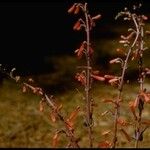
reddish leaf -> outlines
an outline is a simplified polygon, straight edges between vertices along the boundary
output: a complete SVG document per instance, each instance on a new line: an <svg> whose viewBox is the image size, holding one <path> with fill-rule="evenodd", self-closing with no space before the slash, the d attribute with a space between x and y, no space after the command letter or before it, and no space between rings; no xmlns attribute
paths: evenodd
<svg viewBox="0 0 150 150"><path fill-rule="evenodd" d="M92 70L92 74L97 75L101 72L98 70Z"/></svg>
<svg viewBox="0 0 150 150"><path fill-rule="evenodd" d="M146 103L150 103L150 94L142 92L141 93L140 95L143 96L144 100Z"/></svg>
<svg viewBox="0 0 150 150"><path fill-rule="evenodd" d="M109 61L110 64L119 63L121 63L120 58L116 58L114 59Z"/></svg>
<svg viewBox="0 0 150 150"><path fill-rule="evenodd" d="M78 14L80 10L80 8L77 4L75 11L74 10L74 14Z"/></svg>
<svg viewBox="0 0 150 150"><path fill-rule="evenodd" d="M92 77L97 80L101 81L105 81L105 78L103 77L91 74L91 78Z"/></svg>
<svg viewBox="0 0 150 150"><path fill-rule="evenodd" d="M112 79L116 78L116 76L110 75L104 75L104 78L108 79Z"/></svg>
<svg viewBox="0 0 150 150"><path fill-rule="evenodd" d="M122 126L127 126L129 124L122 118L118 118L117 121L117 123L121 125Z"/></svg>
<svg viewBox="0 0 150 150"><path fill-rule="evenodd" d="M113 145L112 144L111 142L106 140L107 141L100 142L98 145L99 148L109 148Z"/></svg>
<svg viewBox="0 0 150 150"><path fill-rule="evenodd" d="M106 111L102 113L101 112L101 116L103 116L107 114L108 113L110 112L108 110Z"/></svg>
<svg viewBox="0 0 150 150"><path fill-rule="evenodd" d="M58 145L59 139L59 132L58 131L54 134L52 142L52 146L55 147Z"/></svg>
<svg viewBox="0 0 150 150"><path fill-rule="evenodd" d="M68 119L67 120L67 127L70 129L72 129L74 124L74 122L80 110L80 109L79 105L70 115Z"/></svg>
<svg viewBox="0 0 150 150"><path fill-rule="evenodd" d="M111 83L114 83L119 81L119 79L117 78L113 78L115 79L111 79L107 82Z"/></svg>
<svg viewBox="0 0 150 150"><path fill-rule="evenodd" d="M77 73L75 77L75 79L76 79L80 82L81 82L82 85L85 85L86 83L86 78L84 74L82 73Z"/></svg>
<svg viewBox="0 0 150 150"><path fill-rule="evenodd" d="M50 115L52 122L56 122L56 113L52 111L50 114Z"/></svg>
<svg viewBox="0 0 150 150"><path fill-rule="evenodd" d="M79 30L81 26L81 24L79 20L78 20L73 27L73 30Z"/></svg>
<svg viewBox="0 0 150 150"><path fill-rule="evenodd" d="M101 135L105 136L111 133L111 130L108 130L101 133L103 134Z"/></svg>
<svg viewBox="0 0 150 150"><path fill-rule="evenodd" d="M144 15L142 15L142 19L144 20L148 20L148 17Z"/></svg>
<svg viewBox="0 0 150 150"><path fill-rule="evenodd" d="M43 101L40 101L39 107L40 105L39 110L41 112L45 111L44 110L44 105Z"/></svg>
<svg viewBox="0 0 150 150"><path fill-rule="evenodd" d="M68 10L68 13L70 13L74 12L76 6L75 5L74 3Z"/></svg>
<svg viewBox="0 0 150 150"><path fill-rule="evenodd" d="M92 16L92 20L97 20L101 18L101 15L99 14L97 15L93 17Z"/></svg>

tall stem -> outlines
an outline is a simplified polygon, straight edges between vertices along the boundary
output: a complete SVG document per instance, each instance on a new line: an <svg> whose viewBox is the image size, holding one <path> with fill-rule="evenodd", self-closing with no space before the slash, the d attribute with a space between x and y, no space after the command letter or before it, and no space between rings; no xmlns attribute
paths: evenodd
<svg viewBox="0 0 150 150"><path fill-rule="evenodd" d="M124 78L126 71L128 63L129 57L132 51L132 49L135 45L138 39L139 35L139 31L137 23L134 15L132 15L132 18L136 27L136 36L133 43L129 49L125 60L124 63L122 70L121 79L119 86L118 96L117 97L116 101L115 101L117 105L116 104L115 110L115 114L114 129L113 144L113 148L114 148L116 147L117 139L118 126L117 121L119 117L120 107L120 103L119 105L120 101L122 92L124 84Z"/></svg>
<svg viewBox="0 0 150 150"><path fill-rule="evenodd" d="M91 66L90 61L89 49L90 43L90 33L89 24L88 13L86 7L87 4L85 4L85 11L86 27L86 40L87 44L86 51L86 80L85 91L86 107L86 114L87 122L88 130L89 142L89 146L92 147L93 147L92 129L92 125L91 127L92 121L92 117L91 106L90 91L90 70Z"/></svg>
<svg viewBox="0 0 150 150"><path fill-rule="evenodd" d="M143 50L144 46L143 39L143 28L141 25L140 31L139 46L139 54L140 52L139 56L140 55L138 63L139 67L138 65L139 71L139 79L140 87L140 91L143 91L143 83L144 81L142 73L143 71L143 58L142 60L143 54ZM136 132L139 133L141 128L141 121L142 115L142 110L138 110L141 111L140 113L139 111L139 114L136 126ZM136 137L135 148L138 148L139 146L139 137Z"/></svg>

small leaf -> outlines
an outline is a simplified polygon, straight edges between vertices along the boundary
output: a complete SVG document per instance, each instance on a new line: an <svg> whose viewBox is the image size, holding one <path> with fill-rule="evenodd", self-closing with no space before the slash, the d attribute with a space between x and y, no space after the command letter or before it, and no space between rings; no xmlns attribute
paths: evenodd
<svg viewBox="0 0 150 150"><path fill-rule="evenodd" d="M111 79L107 82L111 83L118 82L120 80L117 78L113 78L115 79Z"/></svg>
<svg viewBox="0 0 150 150"><path fill-rule="evenodd" d="M98 145L99 148L109 148L113 145L112 144L111 142L106 140L107 141L100 142Z"/></svg>
<svg viewBox="0 0 150 150"><path fill-rule="evenodd" d="M68 9L68 13L70 13L74 12L76 4L74 4Z"/></svg>
<svg viewBox="0 0 150 150"><path fill-rule="evenodd" d="M108 130L101 133L103 134L101 135L105 136L111 133L111 130Z"/></svg>
<svg viewBox="0 0 150 150"><path fill-rule="evenodd" d="M150 94L148 94L143 92L142 91L140 95L143 96L144 100L146 103L150 103Z"/></svg>
<svg viewBox="0 0 150 150"><path fill-rule="evenodd" d="M103 77L91 74L91 77L97 80L101 81L105 81L105 78Z"/></svg>
<svg viewBox="0 0 150 150"><path fill-rule="evenodd" d="M122 118L118 118L117 121L118 124L122 126L127 126L129 124Z"/></svg>
<svg viewBox="0 0 150 150"><path fill-rule="evenodd" d="M66 122L67 124L67 128L70 130L74 129L73 128L74 122L80 110L80 109L79 105L70 115Z"/></svg>
<svg viewBox="0 0 150 150"><path fill-rule="evenodd" d="M105 110L102 114L101 112L101 116L103 116L107 114L108 113L109 113L108 109L106 112Z"/></svg>
<svg viewBox="0 0 150 150"><path fill-rule="evenodd" d="M79 30L81 26L81 24L79 20L74 24L73 29L74 30Z"/></svg>
<svg viewBox="0 0 150 150"><path fill-rule="evenodd" d="M101 18L101 15L99 14L97 15L93 17L92 16L92 20L97 20Z"/></svg>
<svg viewBox="0 0 150 150"><path fill-rule="evenodd" d="M44 111L44 102L42 101L40 101L40 104L39 111L42 112Z"/></svg>
<svg viewBox="0 0 150 150"><path fill-rule="evenodd" d="M144 15L142 15L142 19L144 20L148 20L148 17Z"/></svg>
<svg viewBox="0 0 150 150"><path fill-rule="evenodd" d="M54 122L55 124L56 120L56 113L52 111L50 114L50 115L52 122Z"/></svg>
<svg viewBox="0 0 150 150"><path fill-rule="evenodd" d="M112 75L104 75L104 78L109 79L113 79L117 77L113 75Z"/></svg>
<svg viewBox="0 0 150 150"><path fill-rule="evenodd" d="M58 145L59 139L59 132L57 131L54 135L52 141L52 146L55 147Z"/></svg>
<svg viewBox="0 0 150 150"><path fill-rule="evenodd" d="M74 14L78 14L80 10L80 7L77 5L74 11Z"/></svg>

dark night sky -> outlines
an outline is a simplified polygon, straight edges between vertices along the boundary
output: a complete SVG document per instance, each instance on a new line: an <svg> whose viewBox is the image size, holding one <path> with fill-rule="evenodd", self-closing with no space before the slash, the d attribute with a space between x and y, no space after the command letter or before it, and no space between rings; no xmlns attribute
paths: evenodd
<svg viewBox="0 0 150 150"><path fill-rule="evenodd" d="M34 1L24 1L20 2L14 1L6 1L0 2L0 52L1 50L0 59L0 63L5 64L10 64L22 68L22 71L26 67L32 70L31 68L35 68L39 65L42 65L44 56L52 55L53 54L57 55L63 53L72 53L72 52L80 39L76 36L79 34L72 30L72 27L77 18L76 16L71 15L67 13L68 8L74 3L66 0L58 1ZM113 21L115 16L117 12L122 10L126 6L132 6L131 4L138 1L134 1L120 0L100 0L89 2L90 12L96 14L101 13L103 17L100 23L99 20L98 26L100 29L100 26L105 26L109 27ZM150 11L150 3L144 1L143 11ZM96 37L101 33L97 33Z"/></svg>

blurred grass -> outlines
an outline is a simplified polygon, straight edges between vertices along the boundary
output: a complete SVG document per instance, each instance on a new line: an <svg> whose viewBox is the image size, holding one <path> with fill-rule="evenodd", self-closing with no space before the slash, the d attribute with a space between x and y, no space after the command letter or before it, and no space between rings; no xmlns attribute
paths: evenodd
<svg viewBox="0 0 150 150"><path fill-rule="evenodd" d="M39 104L40 98L30 93L22 93L21 87L12 81L7 79L6 78L0 88L0 119L1 117L0 126L0 147L38 147L36 148L45 147L51 147L52 142L52 138L57 128L59 129L63 127L61 122L56 123L52 123L49 116L49 108L43 113L39 112ZM93 88L93 98L97 105L94 111L94 140L95 138L94 146L96 147L100 141L105 138L101 135L104 130L112 129L113 124L112 123L113 117L109 114L102 117L100 114L106 110L110 109L114 109L108 104L103 103L102 100L106 98L116 98L117 91L113 87L100 84L96 85L96 83ZM84 102L82 98L82 92L79 86L78 90L69 90L66 92L54 96L58 99L58 102L63 104L62 112L66 117L79 105L82 109L84 106ZM133 121L133 117L129 110L128 106L128 102L135 99L136 94L138 91L138 86L134 84L132 86L126 85L124 89L123 103L122 108L123 110L121 114L122 117L129 121ZM87 147L87 135L86 137L87 131L83 124L83 112L81 111L78 116L75 125L75 132L77 136L81 138L80 143L81 147ZM119 138L120 142L118 146L121 147L134 147L134 142L128 143L126 139L119 134ZM144 141L140 143L141 147L149 147L150 137L150 130L148 129L144 136ZM149 119L150 113L149 111L150 107L147 103L143 115L145 119ZM62 134L58 147L62 147L67 144L66 138ZM129 133L133 134L134 131L132 127L128 127L127 130ZM150 91L150 83L148 82L144 86ZM111 136L108 136L107 139L111 139Z"/></svg>

